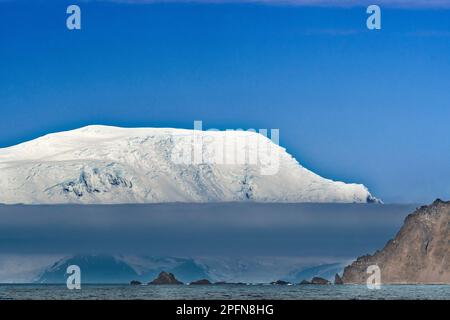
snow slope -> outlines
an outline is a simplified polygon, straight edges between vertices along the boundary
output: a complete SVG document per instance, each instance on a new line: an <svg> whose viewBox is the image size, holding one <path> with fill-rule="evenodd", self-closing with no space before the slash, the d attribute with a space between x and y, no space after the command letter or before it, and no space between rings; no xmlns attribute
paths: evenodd
<svg viewBox="0 0 450 320"><path fill-rule="evenodd" d="M89 126L75 130L47 135L37 139L11 147L0 149L0 203L48 204L65 203L95 204L132 203L247 201L270 202L332 202L353 203L377 202L364 185L339 182L323 178L304 168L281 147L262 135L253 132L233 131L197 131L180 129L142 128L135 129L101 126Z"/></svg>

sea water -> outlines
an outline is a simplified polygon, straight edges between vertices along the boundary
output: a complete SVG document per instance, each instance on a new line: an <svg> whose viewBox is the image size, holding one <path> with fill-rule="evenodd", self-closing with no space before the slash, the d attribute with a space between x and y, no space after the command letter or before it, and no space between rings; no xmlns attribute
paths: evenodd
<svg viewBox="0 0 450 320"><path fill-rule="evenodd" d="M376 300L384 299L389 300L406 299L410 300L425 299L450 300L450 285L384 285L378 290L370 290L364 285L295 285L291 286L269 285L206 285L202 286L172 285L153 286L145 285L140 286L122 285L85 285L79 290L68 290L65 285L10 285L2 284L0 288L0 300L14 300L29 299L50 300L54 299L73 300L109 300L114 299L125 300L158 300L162 299L175 300L203 300L207 299L218 300L228 300L232 299L253 300L269 299L282 300L324 300L335 299L348 300L353 299Z"/></svg>

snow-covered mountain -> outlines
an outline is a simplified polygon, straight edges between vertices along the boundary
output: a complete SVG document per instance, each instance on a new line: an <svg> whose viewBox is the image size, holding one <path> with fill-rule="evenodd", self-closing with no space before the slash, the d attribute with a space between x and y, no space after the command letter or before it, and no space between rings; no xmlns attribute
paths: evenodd
<svg viewBox="0 0 450 320"><path fill-rule="evenodd" d="M178 257L157 257L145 255L141 256L131 255L107 255L79 254L77 255L68 255L59 259L49 260L47 267L36 268L34 277L30 277L24 281L10 281L6 272L4 276L8 282L30 282L51 284L56 283L65 283L67 278L66 270L69 265L76 265L80 267L82 276L82 283L94 283L98 284L113 283L128 283L132 280L138 280L145 284L153 279L162 271L173 273L181 281L187 283L201 279L207 279L213 282L225 281L231 283L267 283L280 279L284 279L298 284L301 280L309 280L316 276L320 276L333 281L335 273L341 273L345 266L349 264L349 259L320 257L279 257L275 256L263 257ZM31 257L32 262L39 257Z"/></svg>
<svg viewBox="0 0 450 320"><path fill-rule="evenodd" d="M162 271L170 272L176 274L178 279L184 282L189 282L201 279L211 279L207 273L207 267L191 258L161 257L135 256L117 256L104 254L100 255L86 254L80 254L76 255L69 255L57 260L39 273L32 281L36 283L45 283L50 284L61 283L65 283L67 278L67 269L69 265L78 265L82 271L82 283L99 283L103 284L110 283L128 283L132 280L138 280L146 283L153 279Z"/></svg>
<svg viewBox="0 0 450 320"><path fill-rule="evenodd" d="M377 202L364 185L339 182L323 178L301 166L287 151L259 133L244 131L208 131L156 128L138 128L134 129L103 126L88 126L75 130L51 134L12 147L0 149L0 203L9 204L21 203L34 204L76 203L85 204L187 202L242 201L275 202L331 202L354 203Z"/></svg>

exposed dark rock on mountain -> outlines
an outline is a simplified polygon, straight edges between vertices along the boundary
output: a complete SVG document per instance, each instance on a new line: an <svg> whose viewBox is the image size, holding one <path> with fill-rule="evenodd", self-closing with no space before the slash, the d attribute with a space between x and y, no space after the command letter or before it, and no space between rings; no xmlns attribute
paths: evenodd
<svg viewBox="0 0 450 320"><path fill-rule="evenodd" d="M381 283L390 284L425 284L450 283L450 202L444 202L439 199L428 206L422 206L406 218L404 224L394 239L389 241L381 251L377 251L372 255L367 255L360 257L344 270L343 283L366 283L368 277L367 268L372 265L377 265L381 272Z"/></svg>
<svg viewBox="0 0 450 320"><path fill-rule="evenodd" d="M191 285L209 285L213 284L208 280L206 279L202 279L200 280L194 281L189 284Z"/></svg>
<svg viewBox="0 0 450 320"><path fill-rule="evenodd" d="M336 274L335 277L334 284L337 285L343 285L344 283L342 279L339 275L340 274Z"/></svg>
<svg viewBox="0 0 450 320"><path fill-rule="evenodd" d="M73 193L79 198L86 194L95 194L108 193L113 187L132 188L133 186L132 182L120 176L120 173L116 172L103 172L96 168L90 170L81 170L80 175L78 179L65 182L60 185L64 193Z"/></svg>
<svg viewBox="0 0 450 320"><path fill-rule="evenodd" d="M135 286L141 285L142 283L141 282L136 280L132 280L130 283L130 285Z"/></svg>
<svg viewBox="0 0 450 320"><path fill-rule="evenodd" d="M169 272L162 271L158 276L157 278L147 284L152 285L179 285L183 284L182 282L178 281L172 273L167 273Z"/></svg>
<svg viewBox="0 0 450 320"><path fill-rule="evenodd" d="M318 285L326 285L331 284L330 281L327 280L319 277L315 277L311 280L311 284Z"/></svg>

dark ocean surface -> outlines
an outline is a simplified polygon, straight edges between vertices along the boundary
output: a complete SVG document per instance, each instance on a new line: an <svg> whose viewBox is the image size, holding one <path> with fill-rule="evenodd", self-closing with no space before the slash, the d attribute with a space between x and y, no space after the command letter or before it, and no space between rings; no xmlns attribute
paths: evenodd
<svg viewBox="0 0 450 320"><path fill-rule="evenodd" d="M342 286L328 285L302 285L286 286L264 285L239 285L181 286L141 286L119 285L90 285L82 286L81 290L69 290L63 285L0 285L0 300L42 299L46 300L59 299L78 300L76 299L91 300L100 299L104 300L115 299L148 299L153 300L162 299L203 300L212 299L217 300L240 299L259 300L264 299L287 300L298 300L355 299L440 299L450 300L450 285L386 285L377 290L371 290L363 285L346 285Z"/></svg>

